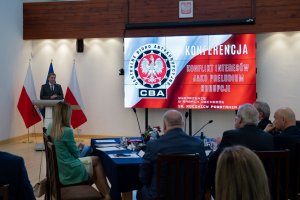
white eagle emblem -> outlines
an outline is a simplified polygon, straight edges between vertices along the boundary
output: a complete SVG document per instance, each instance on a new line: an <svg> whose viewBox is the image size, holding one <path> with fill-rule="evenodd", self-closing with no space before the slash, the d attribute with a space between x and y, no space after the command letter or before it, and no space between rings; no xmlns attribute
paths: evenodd
<svg viewBox="0 0 300 200"><path fill-rule="evenodd" d="M142 78L144 79L150 83L154 83L159 82L163 79L161 78L163 77L157 76L162 73L164 65L163 66L163 61L161 58L157 58L155 61L153 55L151 55L150 60L146 58L145 57L141 63L141 67L142 71L143 74L147 74L145 75L147 76Z"/></svg>

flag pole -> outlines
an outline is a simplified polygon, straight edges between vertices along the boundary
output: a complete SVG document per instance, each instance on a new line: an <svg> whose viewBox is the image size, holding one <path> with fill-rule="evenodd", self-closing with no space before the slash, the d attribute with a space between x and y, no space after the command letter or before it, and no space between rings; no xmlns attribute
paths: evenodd
<svg viewBox="0 0 300 200"><path fill-rule="evenodd" d="M77 135L77 142L83 142L83 139L80 139L80 135L81 129L76 128L75 131L76 129Z"/></svg>
<svg viewBox="0 0 300 200"><path fill-rule="evenodd" d="M27 128L27 142L26 140L22 142L25 143L33 143L33 141L30 141L29 138L30 137L29 134L29 128Z"/></svg>

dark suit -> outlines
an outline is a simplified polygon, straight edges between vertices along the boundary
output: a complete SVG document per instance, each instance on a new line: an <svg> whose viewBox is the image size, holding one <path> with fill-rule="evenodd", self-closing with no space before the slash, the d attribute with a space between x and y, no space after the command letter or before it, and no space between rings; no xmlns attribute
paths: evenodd
<svg viewBox="0 0 300 200"><path fill-rule="evenodd" d="M43 85L42 85L40 93L40 99L43 100L50 100L52 95L56 94L58 96L54 99L51 100L61 100L65 97L63 97L63 92L61 87L62 86L58 84L54 84L54 90L51 90L50 85L51 84L47 83ZM40 111L43 117L45 118L45 109L43 108L41 108Z"/></svg>
<svg viewBox="0 0 300 200"><path fill-rule="evenodd" d="M204 170L206 162L206 157L203 143L201 140L188 136L181 128L176 128L169 131L158 139L149 141L146 148L145 155L143 156L144 162L140 167L139 175L140 179L144 186L139 192L141 199L146 200L152 200L156 199L156 165L155 165L158 153L163 154L178 154L195 153L199 153L201 162L202 176L200 177L204 177ZM172 183L163 183L166 185Z"/></svg>
<svg viewBox="0 0 300 200"><path fill-rule="evenodd" d="M275 149L280 150L286 149L290 149L291 152L290 157L290 180L289 185L290 199L291 197L292 192L297 189L293 186L296 186L295 181L296 183L295 177L296 179L296 162L298 158L299 160L299 155L296 155L296 144L300 142L300 131L299 127L295 126L291 126L286 129L280 134L274 136L274 141Z"/></svg>
<svg viewBox="0 0 300 200"><path fill-rule="evenodd" d="M0 151L0 184L9 184L9 199L12 200L34 200L35 198L34 196L32 187L28 178L27 172L25 166L23 158L9 153L3 152Z"/></svg>
<svg viewBox="0 0 300 200"><path fill-rule="evenodd" d="M252 150L256 150L260 151L265 150L273 150L274 148L273 140L273 136L270 134L263 131L259 129L254 125L246 125L242 128L225 131L223 134L222 140L218 148L209 158L208 164L207 185L209 187L212 189L212 194L214 194L215 180L215 176L217 161L220 154L223 150L224 148L236 145L241 145L247 147Z"/></svg>
<svg viewBox="0 0 300 200"><path fill-rule="evenodd" d="M55 94L57 95L57 99L56 97L55 100L60 100L64 98L63 96L63 92L61 87L62 86L58 84L54 84L54 91L51 90L50 85L51 84L47 83L43 85L42 85L40 93L40 99L50 99L51 96Z"/></svg>
<svg viewBox="0 0 300 200"><path fill-rule="evenodd" d="M257 127L262 130L266 129L265 128L268 124L272 124L272 122L267 118L262 119L258 124Z"/></svg>

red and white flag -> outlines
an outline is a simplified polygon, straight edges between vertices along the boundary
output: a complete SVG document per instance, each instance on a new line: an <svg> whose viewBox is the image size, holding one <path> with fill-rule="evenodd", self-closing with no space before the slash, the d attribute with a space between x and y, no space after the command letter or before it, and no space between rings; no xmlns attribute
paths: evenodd
<svg viewBox="0 0 300 200"><path fill-rule="evenodd" d="M87 119L83 111L84 107L83 106L81 95L78 83L77 78L75 67L75 63L73 66L73 67L69 84L67 88L65 97L64 101L69 103L72 107L72 105L76 107L72 111L71 124L74 129L78 127L87 121Z"/></svg>
<svg viewBox="0 0 300 200"><path fill-rule="evenodd" d="M31 67L30 63L29 65L24 83L19 99L17 106L18 109L24 121L26 128L28 128L33 125L40 121L41 121L41 115L40 117L38 109L33 105L32 101L37 99L35 91L34 83L32 75Z"/></svg>

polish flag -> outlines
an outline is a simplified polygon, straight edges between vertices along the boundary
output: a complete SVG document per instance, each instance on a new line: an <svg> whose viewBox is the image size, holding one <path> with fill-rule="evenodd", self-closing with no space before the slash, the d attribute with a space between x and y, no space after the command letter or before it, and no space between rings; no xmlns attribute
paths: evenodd
<svg viewBox="0 0 300 200"><path fill-rule="evenodd" d="M32 101L37 99L35 91L34 83L32 75L31 67L30 63L29 65L24 83L19 99L17 106L18 109L24 121L26 128L28 128L33 125L41 121L41 117L39 114L39 112L35 106L33 105Z"/></svg>
<svg viewBox="0 0 300 200"><path fill-rule="evenodd" d="M64 101L69 103L72 107L74 107L72 111L71 124L74 129L78 127L87 121L87 119L83 111L84 107L83 106L81 95L78 83L77 78L75 67L75 63L73 66L73 67L69 84L67 88L66 93L64 100Z"/></svg>

